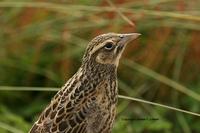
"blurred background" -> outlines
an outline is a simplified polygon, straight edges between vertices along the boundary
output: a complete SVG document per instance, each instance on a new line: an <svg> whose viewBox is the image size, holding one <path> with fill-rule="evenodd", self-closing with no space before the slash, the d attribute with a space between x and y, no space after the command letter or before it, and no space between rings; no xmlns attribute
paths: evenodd
<svg viewBox="0 0 200 133"><path fill-rule="evenodd" d="M20 0L16 1L10 0L1 0L0 3L0 133L26 133L30 128L41 112L50 101L51 97L57 92L51 88L60 88L76 71L79 68L84 51L88 42L98 34L110 32L126 33L133 32L138 32L142 34L138 39L128 46L122 57L118 70L119 86L119 94L137 98L191 111L193 112L200 113L200 13L200 0L93 0ZM118 104L118 112L113 131L115 133L200 133L200 117L183 113L160 107L120 98Z"/></svg>

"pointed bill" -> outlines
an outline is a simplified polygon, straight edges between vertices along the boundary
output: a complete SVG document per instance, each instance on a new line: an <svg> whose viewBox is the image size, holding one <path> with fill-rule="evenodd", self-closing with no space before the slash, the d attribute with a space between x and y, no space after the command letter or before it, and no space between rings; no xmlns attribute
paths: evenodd
<svg viewBox="0 0 200 133"><path fill-rule="evenodd" d="M130 42L134 40L140 36L142 34L138 33L129 33L127 34L120 34L120 39L121 37L120 43L125 45Z"/></svg>

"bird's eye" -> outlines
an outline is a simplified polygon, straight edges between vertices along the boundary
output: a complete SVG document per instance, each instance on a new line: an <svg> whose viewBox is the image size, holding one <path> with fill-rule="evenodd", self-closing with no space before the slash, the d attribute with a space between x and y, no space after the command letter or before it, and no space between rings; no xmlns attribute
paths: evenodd
<svg viewBox="0 0 200 133"><path fill-rule="evenodd" d="M104 47L106 50L112 50L114 46L115 45L111 42L107 42Z"/></svg>

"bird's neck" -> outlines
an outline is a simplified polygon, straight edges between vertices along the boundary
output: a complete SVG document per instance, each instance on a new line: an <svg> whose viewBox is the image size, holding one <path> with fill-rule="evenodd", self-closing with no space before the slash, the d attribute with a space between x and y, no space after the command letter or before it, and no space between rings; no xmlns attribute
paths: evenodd
<svg viewBox="0 0 200 133"><path fill-rule="evenodd" d="M100 90L106 92L102 94L106 96L104 97L108 97L108 98L112 104L116 104L117 100L117 96L118 92L117 87L117 70L116 66L112 65L99 64L94 62L90 62L92 63L87 63L83 65L82 66L79 70L79 75L83 75L81 76L86 78L82 78L81 82L84 83L87 81L89 81L85 83L87 84L89 82L88 86L91 86L92 90L95 90L99 88L97 86L103 83L108 83L109 88L105 88Z"/></svg>
<svg viewBox="0 0 200 133"><path fill-rule="evenodd" d="M94 61L89 61L86 63L82 64L82 66L81 66L83 74L92 76L93 77L99 76L100 79L101 77L104 78L108 76L112 76L116 77L117 75L117 67L115 65L111 64L101 64Z"/></svg>

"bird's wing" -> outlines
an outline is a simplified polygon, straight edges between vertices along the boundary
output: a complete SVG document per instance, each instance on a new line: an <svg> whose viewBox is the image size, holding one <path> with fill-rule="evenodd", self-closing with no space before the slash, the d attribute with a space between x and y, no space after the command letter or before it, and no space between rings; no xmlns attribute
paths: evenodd
<svg viewBox="0 0 200 133"><path fill-rule="evenodd" d="M77 133L86 133L87 119L86 121L87 115L91 112L90 108L91 106L87 100L93 93L85 91L83 92L81 87L85 87L83 86L79 86L79 88L75 89L72 91L68 93L67 90L61 89L54 97L49 105L43 112L40 116L37 122L35 123L30 131L30 133L52 133L56 132Z"/></svg>

